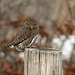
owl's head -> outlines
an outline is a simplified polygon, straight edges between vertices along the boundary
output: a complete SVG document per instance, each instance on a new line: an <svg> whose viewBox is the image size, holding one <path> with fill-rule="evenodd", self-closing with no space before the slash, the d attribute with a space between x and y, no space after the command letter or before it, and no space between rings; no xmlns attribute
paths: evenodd
<svg viewBox="0 0 75 75"><path fill-rule="evenodd" d="M39 27L38 23L35 19L29 18L25 21L25 27L31 30L36 29L40 28Z"/></svg>

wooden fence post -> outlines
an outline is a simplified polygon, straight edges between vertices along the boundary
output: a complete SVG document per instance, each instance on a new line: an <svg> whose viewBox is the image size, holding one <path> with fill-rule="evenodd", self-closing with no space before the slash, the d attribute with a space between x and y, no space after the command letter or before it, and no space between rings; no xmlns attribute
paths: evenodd
<svg viewBox="0 0 75 75"><path fill-rule="evenodd" d="M49 49L46 48L42 49L30 48L26 48L24 52L24 75L62 75L62 52L59 50L51 49L47 48Z"/></svg>

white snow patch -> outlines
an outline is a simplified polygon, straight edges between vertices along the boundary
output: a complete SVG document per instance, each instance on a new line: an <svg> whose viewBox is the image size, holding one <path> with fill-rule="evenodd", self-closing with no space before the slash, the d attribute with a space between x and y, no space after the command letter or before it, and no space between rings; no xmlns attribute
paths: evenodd
<svg viewBox="0 0 75 75"><path fill-rule="evenodd" d="M66 60L69 61L70 60L71 54L73 49L73 44L75 44L75 36L69 36L69 38L67 40L65 36L60 36L60 38L59 37L56 37L52 41L53 44L55 44L59 49L62 49L62 56L63 56L63 60ZM62 45L64 40L65 40L64 45ZM63 46L62 48L61 46ZM66 40L65 39L66 39Z"/></svg>
<svg viewBox="0 0 75 75"><path fill-rule="evenodd" d="M62 48L62 50L63 60L65 60L69 61L70 59L73 48L73 44L71 42L70 44L70 39L67 39L64 44Z"/></svg>
<svg viewBox="0 0 75 75"><path fill-rule="evenodd" d="M43 37L41 41L41 44L45 44L46 43L46 39L48 38L44 37Z"/></svg>
<svg viewBox="0 0 75 75"><path fill-rule="evenodd" d="M24 60L24 52L21 52L18 54L19 58L20 58Z"/></svg>
<svg viewBox="0 0 75 75"><path fill-rule="evenodd" d="M56 37L52 40L52 43L58 48L60 48L62 44L62 40L60 38Z"/></svg>

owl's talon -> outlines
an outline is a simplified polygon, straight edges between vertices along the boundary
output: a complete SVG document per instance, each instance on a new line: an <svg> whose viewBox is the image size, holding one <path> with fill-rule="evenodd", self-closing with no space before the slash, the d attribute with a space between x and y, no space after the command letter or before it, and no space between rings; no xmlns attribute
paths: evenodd
<svg viewBox="0 0 75 75"><path fill-rule="evenodd" d="M29 48L33 48L31 45Z"/></svg>

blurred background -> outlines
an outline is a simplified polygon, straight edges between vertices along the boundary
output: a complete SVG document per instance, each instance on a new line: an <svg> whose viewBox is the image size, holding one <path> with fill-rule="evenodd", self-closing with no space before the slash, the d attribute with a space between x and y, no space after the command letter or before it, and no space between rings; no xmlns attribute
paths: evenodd
<svg viewBox="0 0 75 75"><path fill-rule="evenodd" d="M75 75L75 0L0 0L0 48L5 45L6 45L12 41L14 39L18 29L19 25L21 25L21 23L25 21L27 17L31 17L38 20L39 24L40 24L39 31L38 39L36 41L35 46L38 47L48 47L57 49L62 50L63 62L63 69L64 75ZM18 51L14 49L7 48L0 51L0 75L24 75L24 65L23 67L24 60L24 56L23 52L18 52Z"/></svg>

